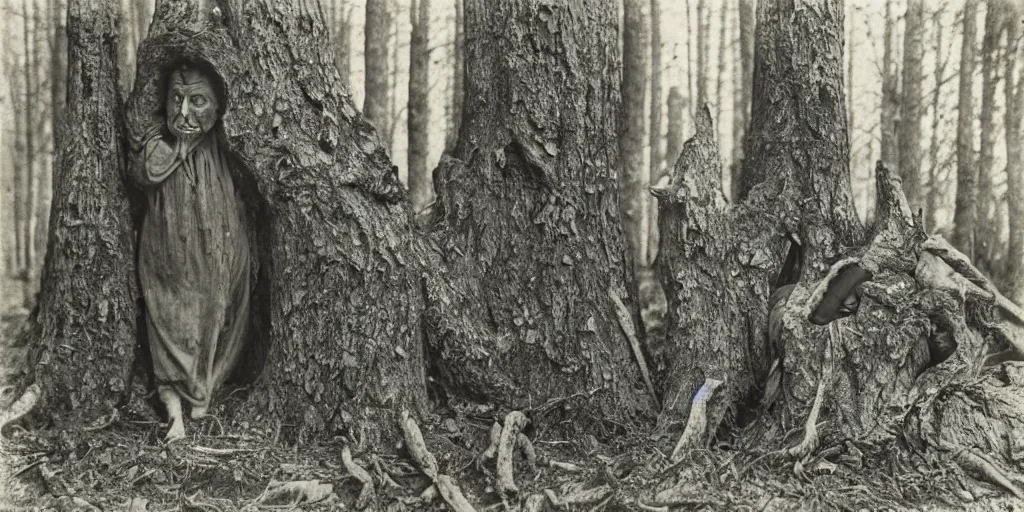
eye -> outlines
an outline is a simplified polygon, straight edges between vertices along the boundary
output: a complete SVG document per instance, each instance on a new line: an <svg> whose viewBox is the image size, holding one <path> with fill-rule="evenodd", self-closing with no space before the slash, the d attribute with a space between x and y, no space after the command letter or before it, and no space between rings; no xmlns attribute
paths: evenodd
<svg viewBox="0 0 1024 512"><path fill-rule="evenodd" d="M201 107L205 105L207 101L205 97L201 95L193 95L190 99L191 103L197 107Z"/></svg>
<svg viewBox="0 0 1024 512"><path fill-rule="evenodd" d="M183 98L181 94L179 93L175 93L174 96L174 101L176 104L180 104L181 103Z"/></svg>

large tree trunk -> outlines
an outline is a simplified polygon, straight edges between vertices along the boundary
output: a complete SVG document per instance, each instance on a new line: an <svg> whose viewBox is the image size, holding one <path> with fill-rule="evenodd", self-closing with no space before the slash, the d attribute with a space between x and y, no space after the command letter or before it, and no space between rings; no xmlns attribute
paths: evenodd
<svg viewBox="0 0 1024 512"><path fill-rule="evenodd" d="M1008 14L1006 22L1008 45L1005 57L1005 141L1007 149L1007 192L1006 201L1008 209L1009 239L1007 255L1006 276L1011 298L1018 304L1024 305L1024 133L1022 133L1024 113L1024 67L1021 63L1020 25L1022 16L1020 6L1011 4L1007 10Z"/></svg>
<svg viewBox="0 0 1024 512"><path fill-rule="evenodd" d="M410 193L413 211L418 212L431 202L433 193L430 174L427 168L427 159L429 148L429 124L430 120L429 97L430 88L429 73L430 47L429 49L430 0L414 0L410 6L410 22L412 27L410 43L410 73L408 85L407 133L408 141L408 186Z"/></svg>
<svg viewBox="0 0 1024 512"><path fill-rule="evenodd" d="M963 22L963 34L959 73L958 119L956 140L957 162L957 183L954 218L953 244L973 260L977 212L977 168L975 160L974 137L974 126L975 118L973 93L976 47L976 22L977 0L966 0L964 7Z"/></svg>
<svg viewBox="0 0 1024 512"><path fill-rule="evenodd" d="M365 117L376 129L380 135L390 135L390 111L389 107L390 85L388 41L392 24L389 10L390 0L367 0L365 5L364 48L365 69L364 76L364 100L362 112Z"/></svg>
<svg viewBox="0 0 1024 512"><path fill-rule="evenodd" d="M29 320L26 340L37 341L35 376L47 405L45 409L58 423L85 425L124 399L136 350L136 287L133 233L125 175L117 55L118 13L106 2L95 0L70 0L68 11L68 97L65 134L59 147L54 183L53 212L50 221L48 249L38 306Z"/></svg>
<svg viewBox="0 0 1024 512"><path fill-rule="evenodd" d="M501 407L530 407L534 420L546 425L564 415L550 407L566 397L584 404L573 408L580 419L570 426L597 432L617 422L629 422L654 409L624 329L637 329L629 253L622 231L616 175L620 168L618 141L620 59L614 0L574 0L554 4L538 0L465 0L466 101L459 141L435 172L437 200L434 231L457 283L467 291L457 304L443 305L484 320L485 331L463 341L442 337L432 340L441 358L433 362L445 387L496 402Z"/></svg>
<svg viewBox="0 0 1024 512"><path fill-rule="evenodd" d="M999 227L1002 221L997 218L998 204L994 185L997 180L995 165L995 150L997 133L995 120L996 100L996 88L998 83L999 47L1004 25L1005 11L1001 0L987 2L981 56L982 78L982 91L980 111L980 151L978 159L977 178L976 229L974 241L974 264L987 275L993 275L997 249L1001 246L999 238Z"/></svg>
<svg viewBox="0 0 1024 512"><path fill-rule="evenodd" d="M661 80L662 55L661 30L661 19L660 4L658 0L650 0L651 52L651 82L649 140L649 173L647 184L656 184L665 173L662 149L662 103L663 99ZM657 203L644 190L644 196L649 205L647 209L647 220L645 224L647 229L647 253L644 262L645 267L652 261L657 252L659 238L657 232Z"/></svg>
<svg viewBox="0 0 1024 512"><path fill-rule="evenodd" d="M903 187L911 208L916 210L922 206L921 159L921 129L923 98L922 93L924 42L924 0L909 0L905 21L904 44L901 101L900 111L901 119L898 126L899 160L898 172L902 179Z"/></svg>
<svg viewBox="0 0 1024 512"><path fill-rule="evenodd" d="M746 144L745 183L754 187L743 202L729 208L720 189L720 163L708 112L698 118L697 136L686 144L668 186L656 191L662 202L661 228L663 245L656 264L669 300L668 341L662 357L669 360L662 418L666 426L689 417L681 445L697 446L706 443L728 411L754 395L774 362L784 370L788 395L797 398L787 405L795 411L810 406L806 389L813 386L806 372L819 366L817 337L789 342L782 360L780 347L767 344L769 281L780 265L787 233L800 239L805 263L801 283L813 283L844 248L859 244L864 231L855 213L850 189L843 74L843 13L839 2L828 2L813 13L783 2L759 2L752 116ZM691 398L704 404L690 411ZM723 290L722 282L733 283Z"/></svg>
<svg viewBox="0 0 1024 512"><path fill-rule="evenodd" d="M209 3L165 0L158 7L150 34L141 47L136 81L126 111L133 160L139 158L145 134L162 124L161 71L180 59L208 62L227 84L228 106L222 118L222 141L242 170L234 178L247 206L254 253L253 323L246 359L235 376L248 381L259 375L239 415L280 427L283 440L299 440L328 431L345 431L357 440L371 443L397 435L396 414L403 408L421 412L426 402L422 349L423 331L422 272L426 253L415 243L407 207L391 204L405 194L376 132L357 112L331 58L334 53L321 43L328 35L318 5L308 0L284 6L271 0L223 2L215 12Z"/></svg>
<svg viewBox="0 0 1024 512"><path fill-rule="evenodd" d="M646 57L649 50L647 44L647 25L644 14L642 0L626 0L624 4L622 65L622 104L618 146L622 156L622 169L619 178L624 229L632 252L633 266L639 268L648 264L647 251L646 209L649 185L648 180L649 175L644 168L644 146L645 124L644 108L647 82Z"/></svg>

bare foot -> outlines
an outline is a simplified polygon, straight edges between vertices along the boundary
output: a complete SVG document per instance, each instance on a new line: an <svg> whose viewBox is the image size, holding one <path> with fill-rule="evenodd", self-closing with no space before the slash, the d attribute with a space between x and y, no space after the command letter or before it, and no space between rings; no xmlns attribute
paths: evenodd
<svg viewBox="0 0 1024 512"><path fill-rule="evenodd" d="M183 417L181 407L180 398L174 390L169 388L160 389L159 395L167 410L170 423L170 428L165 436L167 442L184 439L185 435Z"/></svg>
<svg viewBox="0 0 1024 512"><path fill-rule="evenodd" d="M192 406L190 413L190 417L193 419L199 419L205 417L208 411L208 406Z"/></svg>

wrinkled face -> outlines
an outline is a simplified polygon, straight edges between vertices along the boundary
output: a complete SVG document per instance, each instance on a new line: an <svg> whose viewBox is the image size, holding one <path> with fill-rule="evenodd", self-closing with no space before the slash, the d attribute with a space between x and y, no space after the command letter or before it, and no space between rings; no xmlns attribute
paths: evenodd
<svg viewBox="0 0 1024 512"><path fill-rule="evenodd" d="M183 67L173 72L170 82L167 97L166 111L167 125L172 134L182 142L191 141L208 132L217 121L217 99L213 85L209 78L197 69Z"/></svg>

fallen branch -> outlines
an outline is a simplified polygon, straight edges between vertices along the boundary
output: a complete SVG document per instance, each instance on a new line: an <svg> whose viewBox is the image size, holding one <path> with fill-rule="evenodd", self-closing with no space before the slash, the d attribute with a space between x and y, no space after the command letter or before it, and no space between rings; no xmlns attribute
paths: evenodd
<svg viewBox="0 0 1024 512"><path fill-rule="evenodd" d="M518 494L519 490L514 481L513 458L513 451L517 444L519 435L529 420L521 411L513 411L506 416L505 423L502 429L497 452L497 485L499 493L503 496Z"/></svg>
<svg viewBox="0 0 1024 512"><path fill-rule="evenodd" d="M660 406L647 364L641 349L640 343L637 337L630 313L614 289L609 287L608 295L615 306L616 314L621 328L629 340L632 351L640 370L642 376L650 394L656 405Z"/></svg>
<svg viewBox="0 0 1024 512"><path fill-rule="evenodd" d="M706 378L694 397L686 426L673 451L670 458L671 462L678 462L684 449L696 447L701 444L708 427L707 404L713 397L716 390L724 383L720 379Z"/></svg>

